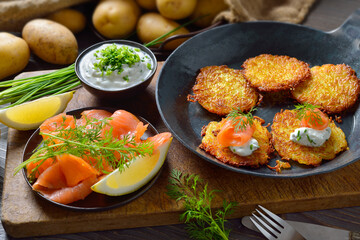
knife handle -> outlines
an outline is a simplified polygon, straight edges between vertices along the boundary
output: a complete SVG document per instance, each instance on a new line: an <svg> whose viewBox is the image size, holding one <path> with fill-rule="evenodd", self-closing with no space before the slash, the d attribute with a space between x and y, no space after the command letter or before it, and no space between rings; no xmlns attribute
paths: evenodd
<svg viewBox="0 0 360 240"><path fill-rule="evenodd" d="M349 236L349 240L360 240L360 232L350 232Z"/></svg>

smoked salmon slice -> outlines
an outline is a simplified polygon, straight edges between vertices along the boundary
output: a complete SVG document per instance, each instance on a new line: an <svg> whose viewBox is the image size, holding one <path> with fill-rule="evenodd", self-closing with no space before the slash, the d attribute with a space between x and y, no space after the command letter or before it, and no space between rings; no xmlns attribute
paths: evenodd
<svg viewBox="0 0 360 240"><path fill-rule="evenodd" d="M109 173L113 171L115 169L103 158L101 159L101 163L99 159L92 158L91 156L84 156L83 159L97 170L101 175L102 171L104 173Z"/></svg>
<svg viewBox="0 0 360 240"><path fill-rule="evenodd" d="M91 176L95 175L99 175L99 172L88 163L86 161L79 157L69 154L61 154L63 155L58 155L56 158L65 177L67 187L72 187L76 185L85 179L90 177Z"/></svg>
<svg viewBox="0 0 360 240"><path fill-rule="evenodd" d="M94 184L99 180L97 176L94 175L84 180L80 183L77 185L73 187L66 187L56 190L41 190L40 192L47 198L53 201L63 204L68 204L76 201L85 199L92 191L90 187Z"/></svg>
<svg viewBox="0 0 360 240"><path fill-rule="evenodd" d="M307 127L312 128L318 130L323 130L328 127L330 120L325 113L324 113L317 108L316 108L312 110L307 110L301 120L301 126L303 127Z"/></svg>
<svg viewBox="0 0 360 240"><path fill-rule="evenodd" d="M75 118L71 115L66 115L65 113L61 113L44 121L40 126L40 133L53 133L51 134L58 132L59 129L74 128L75 128ZM43 138L45 139L48 137L44 135L43 134Z"/></svg>
<svg viewBox="0 0 360 240"><path fill-rule="evenodd" d="M105 126L103 130L105 131L109 131L112 126L112 133L115 138L121 139L126 135L130 136L131 137L135 137L135 139L140 139L142 135L146 130L147 129L147 125L145 125L135 116L129 112L124 110L117 110L112 114L111 118L112 118L109 122L109 126Z"/></svg>
<svg viewBox="0 0 360 240"><path fill-rule="evenodd" d="M221 126L220 131L217 136L217 140L222 147L237 146L241 146L243 145L250 140L255 130L255 125L250 126L245 117L237 117L234 123L234 120L230 119L223 119L220 126ZM236 130L234 124L235 126L236 122L241 120L242 119L243 120L245 125L243 129Z"/></svg>
<svg viewBox="0 0 360 240"><path fill-rule="evenodd" d="M27 175L27 177L31 177L38 178L41 173L42 173L50 166L55 162L55 159L51 158L46 158L48 159L37 161L39 162L31 162L26 165ZM37 170L34 169L38 166ZM34 171L36 172L33 172Z"/></svg>
<svg viewBox="0 0 360 240"><path fill-rule="evenodd" d="M32 186L34 190L49 189L59 189L67 186L65 177L60 167L60 164L57 162L49 167L41 174L39 176L35 183Z"/></svg>
<svg viewBox="0 0 360 240"><path fill-rule="evenodd" d="M148 138L147 139L146 141L149 141L153 143L154 149L155 150L160 146L162 145L169 140L172 136L170 132L164 132Z"/></svg>
<svg viewBox="0 0 360 240"><path fill-rule="evenodd" d="M56 157L56 163L47 168L42 174L40 174L37 180L33 185L33 189L41 193L48 198L59 203L66 204L82 199L83 199L92 192L91 187L97 180L97 176L99 172L83 159L70 154L63 154Z"/></svg>
<svg viewBox="0 0 360 240"><path fill-rule="evenodd" d="M92 110L87 110L82 112L81 114L81 118L77 120L76 124L77 123L79 125L85 125L88 120L92 119L103 120L103 119L111 117L112 113L105 110L99 109L96 109Z"/></svg>

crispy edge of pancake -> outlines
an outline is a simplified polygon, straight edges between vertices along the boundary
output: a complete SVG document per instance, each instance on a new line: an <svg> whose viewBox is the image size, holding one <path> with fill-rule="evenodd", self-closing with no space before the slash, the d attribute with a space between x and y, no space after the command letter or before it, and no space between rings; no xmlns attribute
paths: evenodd
<svg viewBox="0 0 360 240"><path fill-rule="evenodd" d="M321 66L315 66L311 68L311 76L308 80L297 85L291 92L293 97L300 103L308 103L319 106L321 109L330 114L339 113L348 109L354 105L358 99L360 91L360 79L358 79L354 70L350 66L343 64L333 65L335 64L325 64ZM334 78L335 75L339 77Z"/></svg>
<svg viewBox="0 0 360 240"><path fill-rule="evenodd" d="M308 63L306 63L293 57L291 57L284 55L280 55L263 54L247 59L242 65L242 72L246 80L254 87L261 91L268 92L284 90L288 90L294 87L300 83L306 80L310 75L310 69ZM284 77L283 69L287 68L286 74Z"/></svg>
<svg viewBox="0 0 360 240"><path fill-rule="evenodd" d="M199 147L213 156L220 161L227 164L237 167L245 166L255 168L257 168L263 165L267 164L270 158L270 154L274 151L270 141L271 135L267 128L261 125L263 121L261 118L254 118L255 130L253 136L259 143L260 148L255 151L249 156L244 157L238 155L234 153L227 147L223 147L217 142L216 135L220 129L220 122L212 121L208 125L203 127L201 134L203 138L202 137L202 142Z"/></svg>
<svg viewBox="0 0 360 240"><path fill-rule="evenodd" d="M255 88L251 87L244 78L240 70L229 68L225 65L221 66L209 66L202 68L197 76L195 84L192 88L194 95L189 94L186 100L193 102L197 102L204 108L210 112L223 116L228 114L233 109L239 108L244 112L248 112L262 100Z"/></svg>
<svg viewBox="0 0 360 240"><path fill-rule="evenodd" d="M321 147L311 147L303 146L290 140L290 134L297 128L301 127L300 120L296 116L296 110L286 110L275 114L271 128L272 142L275 149L284 160L293 160L298 162L301 164L316 166L320 165L323 160L331 160L335 158L338 153L348 149L348 147L344 132L340 128L335 125L334 121L331 120L329 126L332 132L330 137Z"/></svg>

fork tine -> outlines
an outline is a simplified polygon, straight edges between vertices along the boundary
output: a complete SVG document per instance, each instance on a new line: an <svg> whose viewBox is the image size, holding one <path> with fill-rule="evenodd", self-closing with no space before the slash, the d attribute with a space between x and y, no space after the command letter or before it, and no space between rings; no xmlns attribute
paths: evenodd
<svg viewBox="0 0 360 240"><path fill-rule="evenodd" d="M276 238L272 235L259 224L251 217L250 218L250 219L252 222L259 230L267 239L271 240L275 240Z"/></svg>
<svg viewBox="0 0 360 240"><path fill-rule="evenodd" d="M285 222L282 218L278 217L278 216L267 209L263 207L260 205L257 206L264 211L266 213L272 218L283 226L284 226L284 227L289 225L289 224Z"/></svg>
<svg viewBox="0 0 360 240"><path fill-rule="evenodd" d="M261 218L254 214L252 214L253 216L262 226L264 228L274 236L277 237L279 236L280 232L276 231L275 229L271 228L271 226L261 219Z"/></svg>
<svg viewBox="0 0 360 240"><path fill-rule="evenodd" d="M267 221L272 227L276 229L280 232L283 230L283 227L278 224L280 223L275 223L274 221L269 218L264 214L257 209L255 209L257 213Z"/></svg>

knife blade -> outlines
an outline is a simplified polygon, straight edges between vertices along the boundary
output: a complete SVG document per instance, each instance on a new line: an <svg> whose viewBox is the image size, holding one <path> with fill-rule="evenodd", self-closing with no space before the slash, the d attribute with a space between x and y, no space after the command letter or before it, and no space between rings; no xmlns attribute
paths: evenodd
<svg viewBox="0 0 360 240"><path fill-rule="evenodd" d="M293 226L301 235L308 240L317 240L321 239L332 240L360 240L360 232L351 232L346 230L338 229L320 225L308 223L294 221L286 220L289 224ZM256 227L251 221L249 216L244 216L241 221L244 226L250 229L255 231L260 232Z"/></svg>

